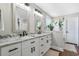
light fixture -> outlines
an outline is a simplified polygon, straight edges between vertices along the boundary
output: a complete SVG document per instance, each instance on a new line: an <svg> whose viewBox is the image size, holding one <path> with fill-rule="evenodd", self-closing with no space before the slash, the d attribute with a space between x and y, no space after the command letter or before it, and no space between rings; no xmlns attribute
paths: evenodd
<svg viewBox="0 0 79 59"><path fill-rule="evenodd" d="M40 16L43 16L41 12L39 10L35 9L34 13Z"/></svg>

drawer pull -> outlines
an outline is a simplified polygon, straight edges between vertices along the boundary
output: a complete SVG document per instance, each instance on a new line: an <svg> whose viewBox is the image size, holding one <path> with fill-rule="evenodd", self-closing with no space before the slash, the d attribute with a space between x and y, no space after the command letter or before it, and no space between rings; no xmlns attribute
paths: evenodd
<svg viewBox="0 0 79 59"><path fill-rule="evenodd" d="M32 44L36 42L34 41L32 42L30 43Z"/></svg>
<svg viewBox="0 0 79 59"><path fill-rule="evenodd" d="M41 46L44 46L44 44L41 44Z"/></svg>
<svg viewBox="0 0 79 59"><path fill-rule="evenodd" d="M49 40L47 40L47 43L49 43Z"/></svg>
<svg viewBox="0 0 79 59"><path fill-rule="evenodd" d="M31 48L31 53L33 53L33 48Z"/></svg>
<svg viewBox="0 0 79 59"><path fill-rule="evenodd" d="M43 40L43 38L40 39Z"/></svg>
<svg viewBox="0 0 79 59"><path fill-rule="evenodd" d="M48 39L48 36L47 37Z"/></svg>
<svg viewBox="0 0 79 59"><path fill-rule="evenodd" d="M41 52L42 55L44 52Z"/></svg>
<svg viewBox="0 0 79 59"><path fill-rule="evenodd" d="M15 48L10 50L8 51L11 52L17 50L19 48Z"/></svg>

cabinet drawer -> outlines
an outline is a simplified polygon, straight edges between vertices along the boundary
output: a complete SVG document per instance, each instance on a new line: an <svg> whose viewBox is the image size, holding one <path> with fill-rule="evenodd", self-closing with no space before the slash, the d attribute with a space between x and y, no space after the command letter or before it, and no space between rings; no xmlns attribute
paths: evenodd
<svg viewBox="0 0 79 59"><path fill-rule="evenodd" d="M18 44L15 44L7 46L1 48L1 55L5 56L9 56L14 54L19 51L21 52L21 43L16 43ZM20 53L19 55L21 55Z"/></svg>
<svg viewBox="0 0 79 59"><path fill-rule="evenodd" d="M41 36L40 41L41 41L45 40L46 36L42 37Z"/></svg>
<svg viewBox="0 0 79 59"><path fill-rule="evenodd" d="M37 39L33 39L23 42L22 41L22 45L27 47L35 44L35 45L38 44L39 44L39 38L35 38Z"/></svg>
<svg viewBox="0 0 79 59"><path fill-rule="evenodd" d="M41 49L43 50L40 50L40 56L43 56L45 53L45 49Z"/></svg>
<svg viewBox="0 0 79 59"><path fill-rule="evenodd" d="M42 37L41 37L39 42L41 43L39 44L45 43L46 37L46 36Z"/></svg>
<svg viewBox="0 0 79 59"><path fill-rule="evenodd" d="M44 43L40 44L40 51L45 49L46 45L47 44Z"/></svg>

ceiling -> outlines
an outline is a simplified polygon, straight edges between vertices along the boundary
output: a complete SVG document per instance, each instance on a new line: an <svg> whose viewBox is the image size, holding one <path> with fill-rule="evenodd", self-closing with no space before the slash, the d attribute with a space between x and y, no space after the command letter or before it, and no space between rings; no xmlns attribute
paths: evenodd
<svg viewBox="0 0 79 59"><path fill-rule="evenodd" d="M57 16L61 16L70 14L79 12L79 3L35 3L35 4L46 12L51 16L53 17Z"/></svg>

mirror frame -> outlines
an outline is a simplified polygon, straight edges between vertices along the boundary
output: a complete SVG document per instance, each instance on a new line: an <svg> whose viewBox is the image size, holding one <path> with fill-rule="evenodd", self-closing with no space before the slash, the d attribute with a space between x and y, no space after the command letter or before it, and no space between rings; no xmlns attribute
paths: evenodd
<svg viewBox="0 0 79 59"><path fill-rule="evenodd" d="M1 23L1 27L0 32L3 32L4 30L4 26L3 15L2 9L0 9L0 13L1 17L0 16L1 21L0 19Z"/></svg>

